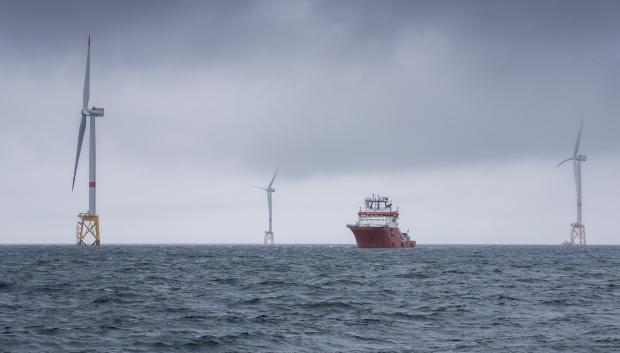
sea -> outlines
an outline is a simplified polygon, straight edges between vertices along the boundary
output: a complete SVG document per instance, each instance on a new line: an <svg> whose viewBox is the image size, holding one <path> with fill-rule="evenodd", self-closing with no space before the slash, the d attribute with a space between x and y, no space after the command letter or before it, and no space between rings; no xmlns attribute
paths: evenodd
<svg viewBox="0 0 620 353"><path fill-rule="evenodd" d="M412 249L360 249L352 245L147 245L104 245L100 247L80 247L72 245L36 246L0 245L0 352L389 352L620 352L620 246L488 246L422 245Z"/></svg>

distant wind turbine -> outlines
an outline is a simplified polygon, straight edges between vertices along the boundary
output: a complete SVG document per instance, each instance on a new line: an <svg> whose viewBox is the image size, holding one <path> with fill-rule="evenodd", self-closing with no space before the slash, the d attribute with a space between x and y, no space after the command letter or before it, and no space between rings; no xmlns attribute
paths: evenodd
<svg viewBox="0 0 620 353"><path fill-rule="evenodd" d="M274 244L274 238L272 230L272 193L275 192L275 188L273 188L273 184L278 173L277 169L267 187L253 186L254 187L264 190L267 194L268 209L269 217L269 227L264 236L264 244Z"/></svg>
<svg viewBox="0 0 620 353"><path fill-rule="evenodd" d="M569 240L566 244L577 244L586 245L585 227L582 223L582 197L581 174L581 162L585 162L587 160L587 156L579 154L580 141L582 132L583 122L582 119L580 126L572 157L566 159L560 162L557 166L558 167L569 161L573 161L574 176L576 185L577 203L577 221L571 224L571 230Z"/></svg>

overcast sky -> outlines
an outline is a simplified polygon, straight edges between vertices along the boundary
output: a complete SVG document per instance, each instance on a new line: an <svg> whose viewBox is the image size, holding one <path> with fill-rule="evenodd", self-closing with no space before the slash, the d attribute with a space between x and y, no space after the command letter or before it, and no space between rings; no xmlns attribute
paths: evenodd
<svg viewBox="0 0 620 353"><path fill-rule="evenodd" d="M10 1L0 0L0 243L73 243L76 214L87 209L87 148L83 151L74 192L70 190L79 122L88 35L92 36L91 105L105 107L106 116L98 121L98 203L103 243L260 243L267 224L266 196L250 184L267 184L275 168L280 168L274 199L274 235L277 243L355 243L345 224L354 222L362 199L372 193L388 194L401 209L401 230L410 229L420 244L455 243L517 243L560 244L568 235L570 223L575 221L575 190L571 165L555 168L557 162L571 155L580 119L585 118L581 151L590 158L584 165L584 219L590 244L620 244L620 138L620 2L614 1Z"/></svg>

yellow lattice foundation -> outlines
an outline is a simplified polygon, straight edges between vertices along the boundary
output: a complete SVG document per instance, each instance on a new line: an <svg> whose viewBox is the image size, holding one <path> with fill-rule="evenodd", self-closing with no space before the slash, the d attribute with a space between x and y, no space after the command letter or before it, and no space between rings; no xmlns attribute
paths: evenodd
<svg viewBox="0 0 620 353"><path fill-rule="evenodd" d="M586 245L585 225L581 224L573 223L571 226L570 236L569 238L568 245Z"/></svg>
<svg viewBox="0 0 620 353"><path fill-rule="evenodd" d="M76 239L77 245L88 245L87 241L88 242L92 241L91 245L96 246L100 246L100 238L99 219L98 215L92 215L84 213L78 214L78 221L76 229Z"/></svg>
<svg viewBox="0 0 620 353"><path fill-rule="evenodd" d="M273 232L266 231L264 237L264 244L274 244L274 239Z"/></svg>

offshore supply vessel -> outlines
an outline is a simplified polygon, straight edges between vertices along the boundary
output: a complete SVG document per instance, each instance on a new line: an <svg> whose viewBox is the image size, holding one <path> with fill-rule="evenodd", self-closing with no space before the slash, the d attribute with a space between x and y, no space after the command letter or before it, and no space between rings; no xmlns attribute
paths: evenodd
<svg viewBox="0 0 620 353"><path fill-rule="evenodd" d="M413 248L416 244L416 240L411 240L408 234L401 232L398 225L399 211L392 209L392 204L388 197L373 194L372 197L367 197L364 201L364 209L360 208L357 223L346 225L354 234L358 247L363 248Z"/></svg>

